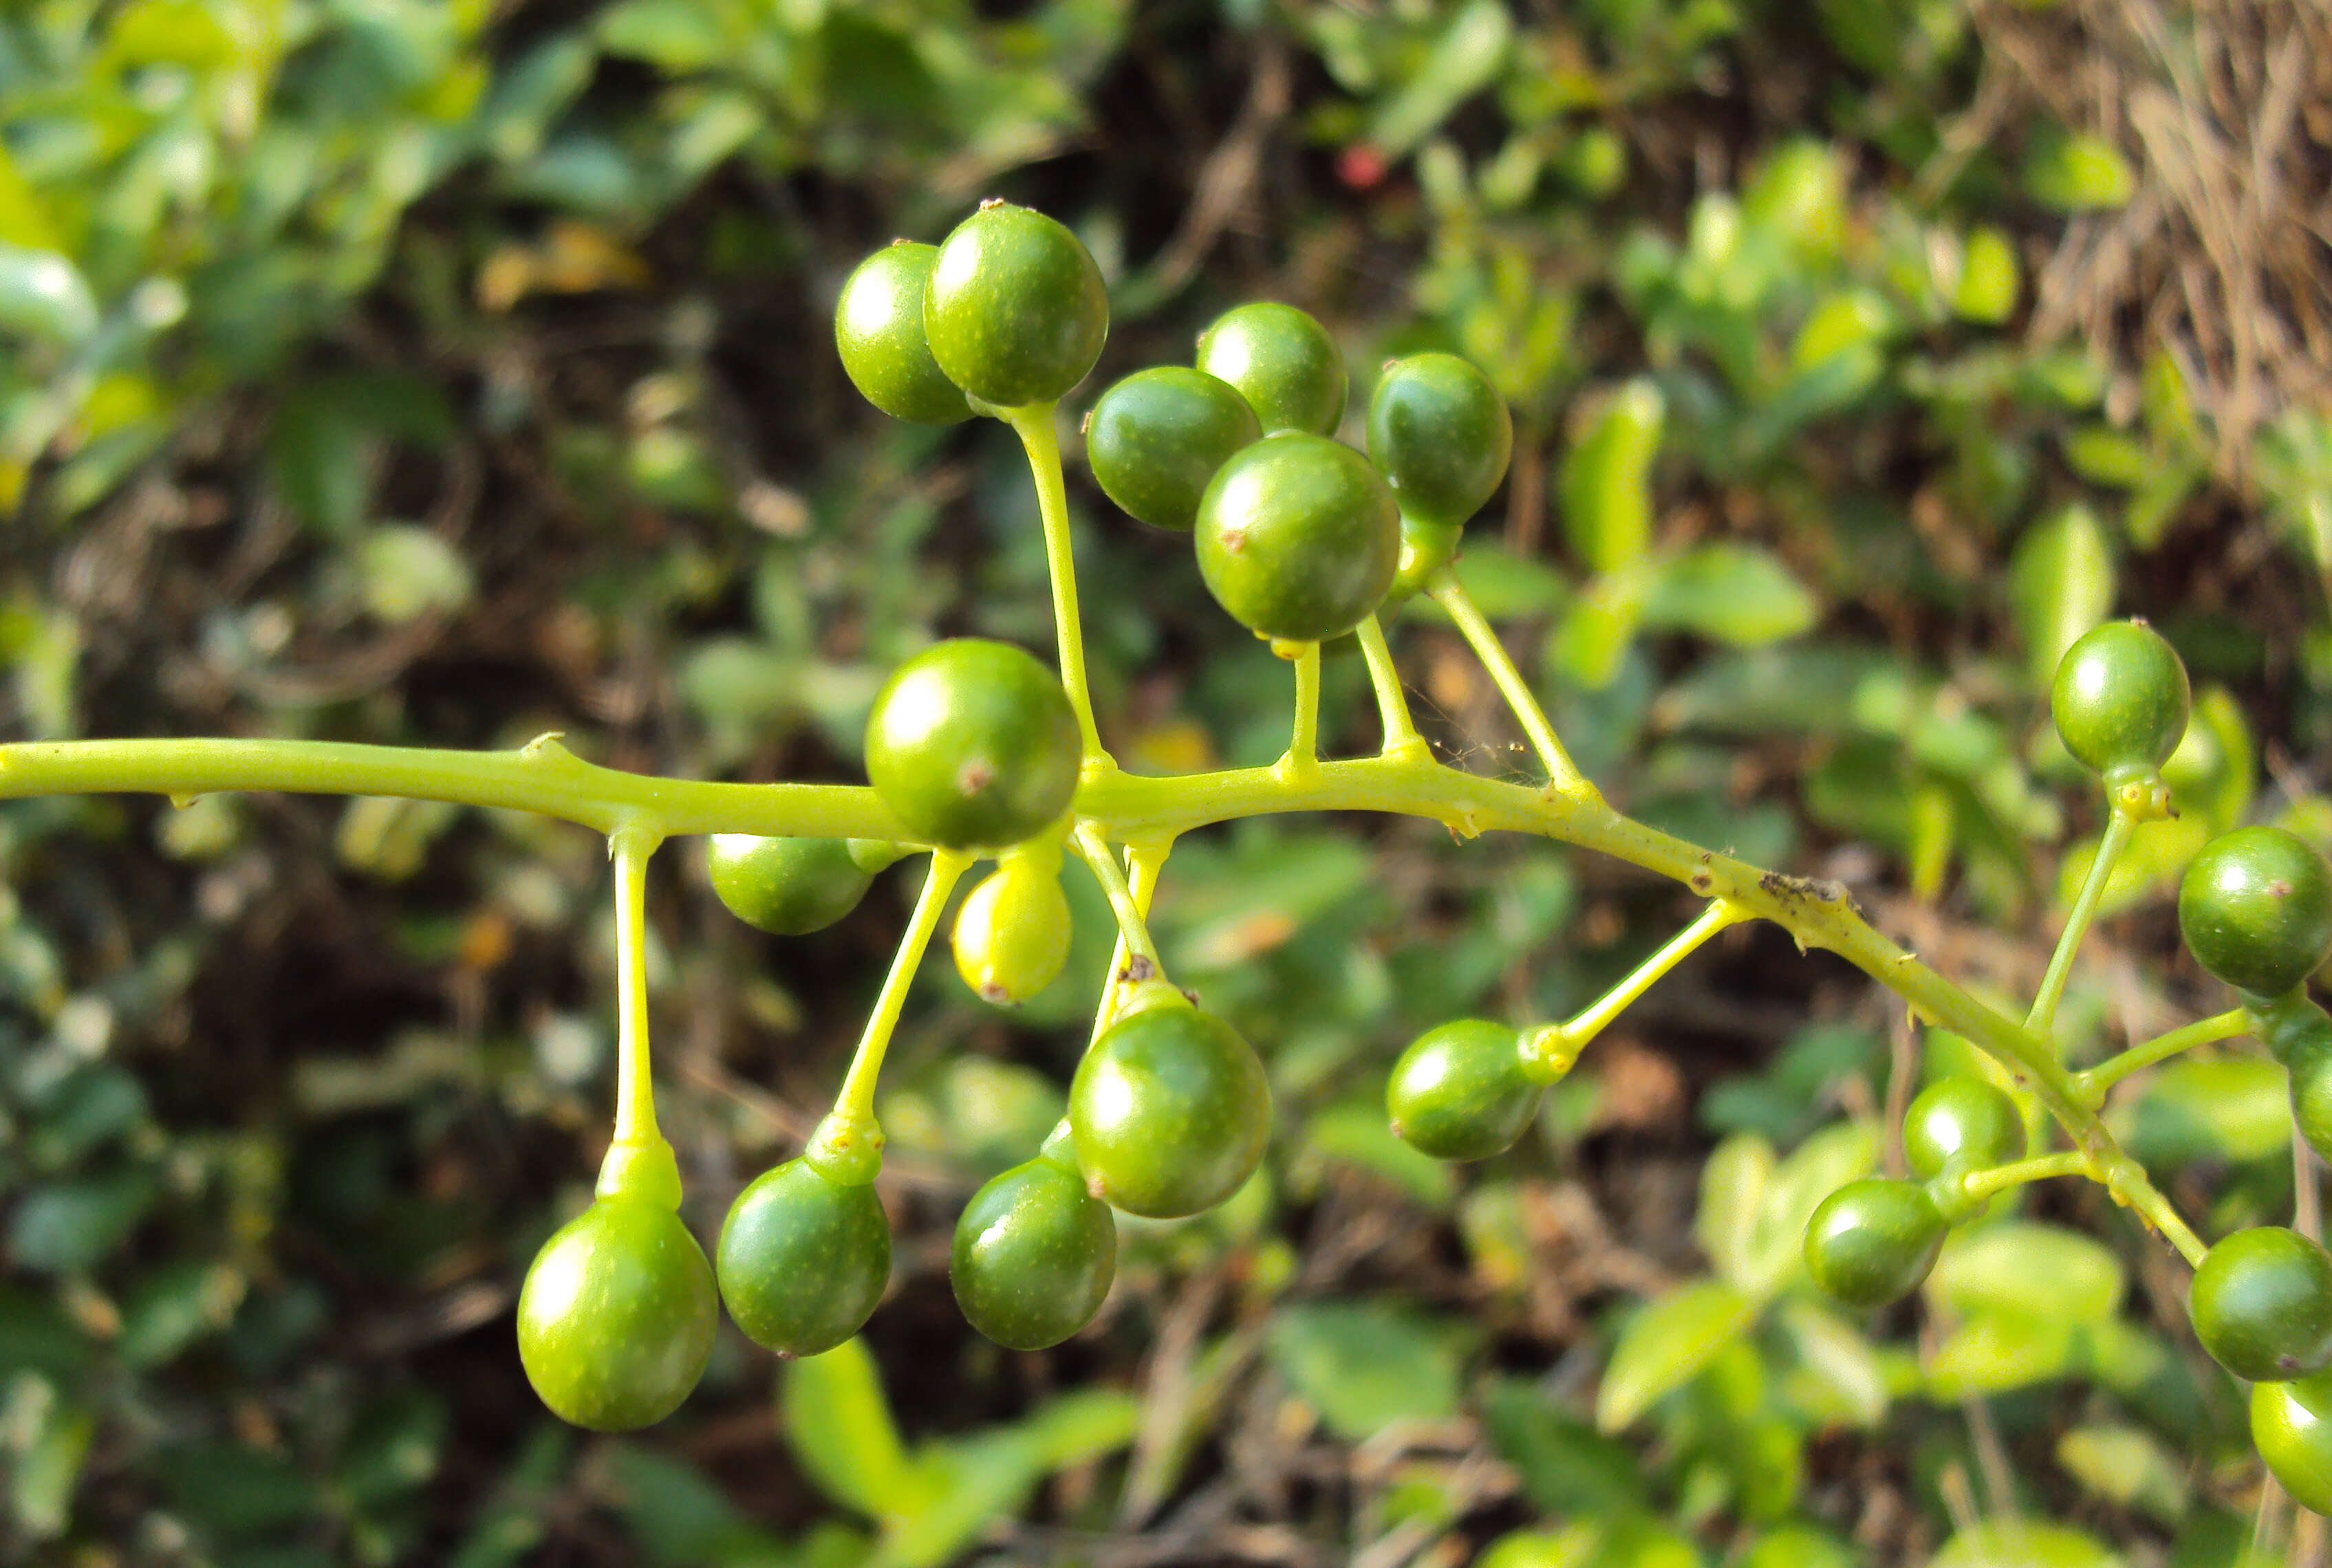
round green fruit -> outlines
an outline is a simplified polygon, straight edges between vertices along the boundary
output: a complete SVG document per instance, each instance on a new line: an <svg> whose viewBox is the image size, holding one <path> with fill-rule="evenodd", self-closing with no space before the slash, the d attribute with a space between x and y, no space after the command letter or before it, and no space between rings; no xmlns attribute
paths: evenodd
<svg viewBox="0 0 2332 1568"><path fill-rule="evenodd" d="M984 204L941 242L932 267L924 301L924 326L932 356L948 378L965 392L995 408L1011 408L1056 401L1085 377L1100 356L1109 326L1106 286L1092 256L1072 231L1041 213L999 201Z"/></svg>
<svg viewBox="0 0 2332 1568"><path fill-rule="evenodd" d="M1918 1287L1932 1268L1949 1226L1926 1188L1905 1181L1873 1176L1850 1183L1829 1195L1814 1212L1805 1234L1804 1257L1812 1278L1825 1292L1850 1306L1868 1309L1899 1299Z"/></svg>
<svg viewBox="0 0 2332 1568"><path fill-rule="evenodd" d="M854 385L876 407L896 418L929 424L947 424L968 419L972 412L961 388L949 379L934 359L925 335L924 305L927 283L939 251L932 245L899 241L868 256L846 281L836 309L836 337L842 362Z"/></svg>
<svg viewBox="0 0 2332 1568"><path fill-rule="evenodd" d="M2189 680L2182 660L2165 640L2141 622L2125 621L2102 623L2078 638L2060 660L2052 684L2051 712L2060 736L2073 755L2110 782L2155 772L2176 748L2187 727L2191 706Z"/></svg>
<svg viewBox="0 0 2332 1568"><path fill-rule="evenodd" d="M2012 1100L1993 1084L1973 1077L1956 1076L1941 1079L1915 1098L1905 1115L1904 1152L1911 1169L1921 1178L1932 1178L1947 1170L1964 1171L1990 1168L2020 1156L2026 1142L2023 1120Z"/></svg>
<svg viewBox="0 0 2332 1568"><path fill-rule="evenodd" d="M2250 1412L2251 1439L2270 1470L2299 1504L2319 1514L2332 1514L2332 1371L2300 1379L2258 1383L2252 1390Z"/></svg>
<svg viewBox="0 0 2332 1568"><path fill-rule="evenodd" d="M1094 407L1085 432L1088 463L1097 482L1113 501L1139 520L1159 527L1187 531L1193 526L1199 499L1215 473L1234 453L1260 438L1261 427L1247 402L1231 385L1199 369L1169 366L1142 370L1114 384Z"/></svg>
<svg viewBox="0 0 2332 1568"><path fill-rule="evenodd" d="M2195 1271L2189 1308L2198 1338L2215 1361L2237 1376L2255 1382L2284 1380L2310 1374L2332 1364L2332 1259L2321 1246L2290 1229L2257 1227L2234 1232L2213 1246Z"/></svg>
<svg viewBox="0 0 2332 1568"><path fill-rule="evenodd" d="M1270 1092L1263 1067L1251 1047L1225 1021L1185 1004L1152 1006L1115 1022L1088 1050L1073 1079L1068 1111L1076 1157L1093 1195L1121 1210L1152 1218L1178 1218L1206 1211L1230 1196L1255 1170L1267 1144L1271 1115Z"/></svg>
<svg viewBox="0 0 2332 1568"><path fill-rule="evenodd" d="M673 1210L636 1197L603 1197L550 1238L527 1272L517 1310L518 1338L523 1369L544 1404L564 1420L594 1431L637 1430L671 1414L698 1383L710 1354L720 1312L712 1270L693 1237Z"/></svg>
<svg viewBox="0 0 2332 1568"><path fill-rule="evenodd" d="M1290 433L1270 436L1242 450L1221 467L1200 500L1195 530L1199 564L1209 590L1236 620L1261 636L1291 642L1320 642L1351 631L1374 610L1393 581L1400 548L1400 512L1383 479L1362 454L1323 436Z"/></svg>
<svg viewBox="0 0 2332 1568"><path fill-rule="evenodd" d="M1447 1022L1422 1033L1405 1050L1393 1069L1386 1096L1394 1135L1421 1152L1442 1160L1479 1160L1504 1152L1516 1141L1534 1116L1544 1088L1525 1073L1515 1030L1484 1019Z"/></svg>
<svg viewBox="0 0 2332 1568"><path fill-rule="evenodd" d="M1350 389L1342 353L1323 326L1308 313L1280 302L1258 301L1237 307L1214 321L1198 338L1196 367L1234 386L1252 407L1266 434L1295 431L1324 435L1333 432L1342 419Z"/></svg>
<svg viewBox="0 0 2332 1568"><path fill-rule="evenodd" d="M706 860L712 887L725 907L747 924L775 935L803 935L829 927L855 908L871 884L871 877L854 859L847 840L716 834L707 840Z"/></svg>
<svg viewBox="0 0 2332 1568"><path fill-rule="evenodd" d="M1017 646L980 639L958 639L935 644L900 665L876 698L866 728L865 760L869 778L883 801L913 833L941 846L962 849L1018 844L1059 817L1075 795L1082 757L1077 726L1060 681L1047 667Z"/></svg>
<svg viewBox="0 0 2332 1568"><path fill-rule="evenodd" d="M960 908L952 930L952 951L961 978L984 1000L999 1005L1018 1004L1038 993L1060 974L1070 950L1072 914L1056 865L1033 855L1012 856L974 888Z"/></svg>
<svg viewBox="0 0 2332 1568"><path fill-rule="evenodd" d="M716 1251L720 1296L738 1326L756 1343L785 1357L818 1354L856 1334L871 1315L887 1286L892 1258L889 1223L871 1183L846 1184L830 1180L806 1159L797 1158L765 1172L739 1194L723 1225Z"/></svg>
<svg viewBox="0 0 2332 1568"><path fill-rule="evenodd" d="M2310 844L2283 829L2253 825L2210 840L2187 866L2178 894L2178 921L2186 946L2205 970L2239 991L2273 999L2298 989L2332 952L2332 871Z"/></svg>
<svg viewBox="0 0 2332 1568"><path fill-rule="evenodd" d="M1367 423L1367 452L1386 478L1405 518L1451 527L1462 526L1487 501L1505 476L1514 446L1511 411L1486 375L1468 361L1447 353L1427 353L1391 362L1383 370L1371 400Z"/></svg>
<svg viewBox="0 0 2332 1568"><path fill-rule="evenodd" d="M1088 1193L1078 1172L1042 1156L1002 1173L980 1188L965 1207L955 1232L950 1270L954 1295L968 1322L983 1335L1008 1348L1034 1352L1059 1344L1090 1323L1107 1295L1114 1275L1116 1243L1115 1223L1108 1205Z"/></svg>

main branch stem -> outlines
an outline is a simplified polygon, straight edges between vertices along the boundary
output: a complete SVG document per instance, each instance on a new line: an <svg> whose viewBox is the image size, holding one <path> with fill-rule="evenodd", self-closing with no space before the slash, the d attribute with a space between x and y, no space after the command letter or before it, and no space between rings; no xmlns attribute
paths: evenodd
<svg viewBox="0 0 2332 1568"><path fill-rule="evenodd" d="M1872 929L1839 885L1770 871L1697 846L1618 813L1590 787L1532 786L1477 776L1428 759L1380 757L1323 762L1303 777L1264 766L1157 779L1112 770L1087 774L1071 809L1111 843L1161 844L1193 828L1239 817L1293 812L1352 811L1396 813L1438 821L1463 837L1495 829L1556 839L1614 856L1784 927L1802 946L1830 950L1905 998L1921 1017L1970 1039L2029 1085L2115 1193L2186 1250L2193 1234L2110 1136L2045 1038L1980 1001ZM303 742L165 740L41 743L0 746L0 797L137 791L180 797L239 788L414 797L534 811L608 831L627 822L668 835L711 832L912 840L870 789L842 785L713 784L647 777L586 765L547 738L516 753L475 754Z"/></svg>

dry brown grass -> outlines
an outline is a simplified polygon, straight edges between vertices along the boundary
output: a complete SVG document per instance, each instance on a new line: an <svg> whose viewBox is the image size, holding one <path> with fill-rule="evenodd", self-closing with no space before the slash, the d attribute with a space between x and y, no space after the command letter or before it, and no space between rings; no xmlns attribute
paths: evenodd
<svg viewBox="0 0 2332 1568"><path fill-rule="evenodd" d="M2037 112L2108 137L2134 155L2141 177L2136 198L2117 212L2074 219L2038 277L2031 335L2042 343L2076 332L2134 362L2158 347L2175 356L2215 433L2218 476L2241 486L2253 433L2289 402L2332 403L2332 5L2326 0L2073 0L2044 10L1989 2L1975 8L1990 74L1978 100L1992 126L2013 124Z"/></svg>

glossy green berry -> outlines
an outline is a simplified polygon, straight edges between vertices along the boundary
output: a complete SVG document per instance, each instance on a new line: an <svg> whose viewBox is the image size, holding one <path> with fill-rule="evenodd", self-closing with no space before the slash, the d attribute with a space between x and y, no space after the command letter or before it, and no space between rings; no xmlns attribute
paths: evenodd
<svg viewBox="0 0 2332 1568"><path fill-rule="evenodd" d="M1371 399L1367 422L1367 453L1385 476L1405 517L1450 527L1463 526L1487 501L1505 477L1513 450L1511 411L1486 375L1468 361L1447 353L1426 353L1387 364Z"/></svg>
<svg viewBox="0 0 2332 1568"><path fill-rule="evenodd" d="M1010 856L965 898L952 928L952 952L961 978L984 1000L1000 1005L1018 1004L1038 993L1060 974L1068 955L1072 931L1071 910L1060 881L1057 864L1046 856Z"/></svg>
<svg viewBox="0 0 2332 1568"><path fill-rule="evenodd" d="M2273 1476L2301 1506L2320 1514L2332 1514L2332 1371L2300 1379L2258 1383L2252 1390L2250 1411L2251 1430L2254 1444Z"/></svg>
<svg viewBox="0 0 2332 1568"><path fill-rule="evenodd" d="M1056 401L1085 377L1100 356L1110 321L1106 288L1098 267L1082 242L1056 220L1027 208L994 200L963 221L941 243L932 268L924 304L924 325L932 355L948 378L968 394L995 407L1009 408Z"/></svg>
<svg viewBox="0 0 2332 1568"><path fill-rule="evenodd" d="M2100 623L2078 639L2060 660L2051 689L2051 712L2060 734L2072 755L2110 782L2154 773L2174 751L2186 728L2191 707L2190 687L2184 663L2167 641L2143 622L2127 621Z"/></svg>
<svg viewBox="0 0 2332 1568"><path fill-rule="evenodd" d="M706 860L712 887L725 907L749 925L776 935L801 935L826 928L854 909L871 884L871 876L854 860L847 840L716 834L707 838Z"/></svg>
<svg viewBox="0 0 2332 1568"><path fill-rule="evenodd" d="M2320 1245L2293 1231L2279 1227L2257 1227L2234 1232L2213 1246L2195 1271L2189 1308L2198 1339L2214 1360L2236 1376L2258 1383L2305 1376L2332 1364L2332 1259Z"/></svg>
<svg viewBox="0 0 2332 1568"><path fill-rule="evenodd" d="M1447 1022L1422 1033L1405 1050L1393 1069L1386 1097L1394 1135L1421 1152L1443 1160L1479 1160L1510 1148L1528 1126L1542 1098L1543 1086L1525 1073L1516 1031L1506 1025L1478 1019Z"/></svg>
<svg viewBox="0 0 2332 1568"><path fill-rule="evenodd" d="M1251 1047L1223 1020L1176 1001L1120 1018L1089 1048L1073 1079L1068 1111L1076 1158L1093 1194L1119 1209L1148 1217L1174 1218L1201 1212L1228 1198L1255 1171L1268 1140L1271 1095L1263 1068Z"/></svg>
<svg viewBox="0 0 2332 1568"><path fill-rule="evenodd" d="M1280 302L1257 301L1238 307L1216 319L1198 338L1196 367L1233 385L1253 408L1266 434L1295 431L1324 435L1333 432L1341 421L1349 394L1348 377L1341 351L1322 325L1308 313Z"/></svg>
<svg viewBox="0 0 2332 1568"><path fill-rule="evenodd" d="M806 1159L797 1158L765 1172L739 1194L723 1225L717 1250L719 1289L731 1316L752 1341L783 1356L813 1356L855 1335L872 1313L887 1284L892 1259L889 1223L871 1183L846 1184L831 1180Z"/></svg>
<svg viewBox="0 0 2332 1568"><path fill-rule="evenodd" d="M2241 992L2278 998L2301 985L2332 951L2332 870L2309 843L2283 829L2253 825L2210 840L2187 866L2177 898L2179 924L2186 946L2206 971Z"/></svg>
<svg viewBox="0 0 2332 1568"><path fill-rule="evenodd" d="M1094 406L1085 432L1088 463L1097 482L1114 503L1141 521L1163 528L1188 530L1193 526L1199 499L1215 473L1236 452L1261 437L1261 427L1248 402L1226 382L1198 369L1167 365L1138 372L1114 384Z"/></svg>
<svg viewBox="0 0 2332 1568"><path fill-rule="evenodd" d="M2254 1008L2262 1040L2288 1072L2289 1098L2295 1125L2307 1142L2321 1155L2332 1150L2332 1017L2303 993L2295 993Z"/></svg>
<svg viewBox="0 0 2332 1568"><path fill-rule="evenodd" d="M939 368L926 337L923 314L927 282L939 252L932 245L899 241L868 256L846 281L836 309L836 337L842 362L854 385L876 407L900 420L945 425L969 418L972 412L961 390Z"/></svg>
<svg viewBox="0 0 2332 1568"><path fill-rule="evenodd" d="M1905 1156L1913 1172L1925 1180L1948 1170L1964 1171L1990 1168L2021 1155L2026 1141L2022 1117L2006 1093L1983 1079L1961 1075L1940 1079L1915 1098L1906 1112L1903 1133Z"/></svg>
<svg viewBox="0 0 2332 1568"><path fill-rule="evenodd" d="M1290 433L1268 437L1235 454L1215 476L1200 502L1194 537L1200 570L1209 589L1233 618L1261 636L1293 642L1321 641L1348 632L1374 610L1393 581L1400 544L1399 510L1382 478L1362 454L1322 436Z"/></svg>
<svg viewBox="0 0 2332 1568"><path fill-rule="evenodd" d="M1042 1156L1002 1173L981 1187L965 1207L955 1231L950 1272L955 1297L968 1322L986 1337L1010 1349L1035 1351L1059 1344L1090 1323L1107 1295L1115 1272L1116 1225L1108 1205L1089 1193L1076 1170Z"/></svg>
<svg viewBox="0 0 2332 1568"><path fill-rule="evenodd" d="M598 1431L626 1431L648 1426L672 1413L696 1385L709 1359L720 1313L712 1272L694 1238L672 1209L637 1196L603 1197L550 1238L528 1271L518 1305L517 1324L521 1363L537 1393L552 1411L573 1424Z"/></svg>
<svg viewBox="0 0 2332 1568"><path fill-rule="evenodd" d="M1060 816L1074 797L1082 752L1075 720L1059 680L1051 670L1018 647L986 640L959 639L937 643L900 665L875 699L865 730L865 764L870 780L885 804L919 837L952 849L1019 843Z"/></svg>
<svg viewBox="0 0 2332 1568"><path fill-rule="evenodd" d="M1850 1306L1869 1309L1899 1299L1918 1287L1932 1268L1949 1225L1925 1187L1905 1181L1873 1176L1852 1182L1834 1192L1815 1209L1805 1236L1804 1257L1812 1278L1825 1292Z"/></svg>

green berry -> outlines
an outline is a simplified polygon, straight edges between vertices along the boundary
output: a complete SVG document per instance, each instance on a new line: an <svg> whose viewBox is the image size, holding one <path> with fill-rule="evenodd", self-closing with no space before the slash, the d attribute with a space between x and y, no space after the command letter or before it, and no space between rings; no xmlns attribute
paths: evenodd
<svg viewBox="0 0 2332 1568"><path fill-rule="evenodd" d="M2050 709L2060 734L2072 755L2113 784L2154 774L2176 748L2187 727L2191 706L2190 686L2183 662L2166 641L2141 622L2103 622L2078 638L2060 660L2052 684Z"/></svg>
<svg viewBox="0 0 2332 1568"><path fill-rule="evenodd" d="M1514 426L1506 404L1482 372L1467 360L1446 353L1427 353L1391 362L1384 368L1371 400L1367 423L1367 452L1385 476L1405 517L1448 527L1461 527L1487 501L1505 476L1512 452Z"/></svg>
<svg viewBox="0 0 2332 1568"><path fill-rule="evenodd" d="M603 1197L550 1238L528 1270L516 1313L523 1369L544 1404L566 1421L597 1431L626 1431L654 1424L674 1411L698 1383L710 1355L720 1311L712 1270L693 1237L672 1209L635 1196Z"/></svg>
<svg viewBox="0 0 2332 1568"><path fill-rule="evenodd" d="M1505 1151L1522 1135L1537 1109L1544 1088L1524 1072L1516 1031L1486 1020L1469 1019L1442 1023L1420 1034L1402 1053L1392 1071L1386 1096L1393 1133L1414 1148L1442 1160L1479 1160Z"/></svg>
<svg viewBox="0 0 2332 1568"><path fill-rule="evenodd" d="M854 385L876 407L896 418L929 424L947 424L968 419L972 412L961 388L949 379L933 358L923 328L926 285L939 252L935 246L900 240L865 258L844 285L836 310L836 337L842 362Z"/></svg>
<svg viewBox="0 0 2332 1568"><path fill-rule="evenodd" d="M2273 999L2299 988L2332 951L2332 871L2310 844L2283 829L2253 825L2210 840L2187 866L2178 894L2178 922L2187 947L2206 971L2241 992Z"/></svg>
<svg viewBox="0 0 2332 1568"><path fill-rule="evenodd" d="M1933 1178L1947 1170L1961 1172L1989 1168L2021 1156L2025 1144L2024 1122L2015 1105L2004 1092L1982 1079L1955 1075L1937 1080L1914 1099L1906 1114L1903 1132L1905 1155L1911 1170L1922 1179Z"/></svg>
<svg viewBox="0 0 2332 1568"><path fill-rule="evenodd" d="M1069 952L1072 930L1071 910L1060 882L1057 864L1034 855L1011 856L973 889L961 906L952 930L952 951L961 976L984 1001L1001 1005L1022 1003L1050 984L1063 968Z"/></svg>
<svg viewBox="0 0 2332 1568"><path fill-rule="evenodd" d="M956 1299L967 1320L983 1335L1010 1349L1042 1350L1066 1340L1091 1321L1107 1295L1115 1272L1115 1223L1108 1205L1088 1193L1077 1171L1043 1156L1002 1173L980 1188L965 1207L955 1231L950 1272Z"/></svg>
<svg viewBox="0 0 2332 1568"><path fill-rule="evenodd" d="M2195 1271L2189 1307L2198 1339L2214 1360L2236 1376L2258 1383L2309 1375L2332 1363L2332 1259L2320 1245L2291 1230L2279 1227L2257 1227L2234 1232L2213 1246Z"/></svg>
<svg viewBox="0 0 2332 1568"><path fill-rule="evenodd" d="M1234 619L1263 637L1293 642L1322 641L1349 632L1376 608L1393 581L1400 544L1399 510L1383 479L1362 454L1323 436L1290 433L1267 437L1236 454L1219 471L1200 501L1195 532L1199 565L1209 589Z"/></svg>
<svg viewBox="0 0 2332 1568"><path fill-rule="evenodd" d="M1074 233L1056 220L1030 209L992 200L957 226L938 249L925 295L924 323L932 355L946 375L963 391L994 407L1009 408L1055 402L1084 378L1098 358L1108 332L1109 307L1105 284L1094 259Z"/></svg>
<svg viewBox="0 0 2332 1568"><path fill-rule="evenodd" d="M1088 463L1097 482L1113 501L1138 520L1163 528L1187 530L1192 527L1199 500L1215 472L1236 452L1261 437L1261 427L1247 401L1228 384L1198 369L1169 366L1142 370L1114 384L1094 407L1085 432Z"/></svg>
<svg viewBox="0 0 2332 1568"><path fill-rule="evenodd" d="M1200 1212L1228 1199L1257 1168L1268 1139L1271 1111L1268 1081L1253 1050L1227 1022L1177 1000L1118 1019L1089 1049L1073 1079L1068 1109L1076 1157L1094 1195L1123 1211L1152 1218L1175 1218Z"/></svg>
<svg viewBox="0 0 2332 1568"><path fill-rule="evenodd" d="M1932 1268L1949 1225L1925 1187L1906 1181L1873 1177L1852 1182L1834 1192L1817 1207L1809 1224L1804 1243L1805 1260L1815 1283L1837 1299L1855 1307L1871 1308L1899 1299L1917 1288Z"/></svg>
<svg viewBox="0 0 2332 1568"><path fill-rule="evenodd" d="M723 904L741 919L760 930L778 935L802 935L828 927L854 909L872 882L870 875L855 861L848 841L715 833L707 839L706 860L712 887Z"/></svg>
<svg viewBox="0 0 2332 1568"><path fill-rule="evenodd" d="M852 1336L865 1324L887 1286L891 1259L890 1225L871 1183L846 1184L831 1180L807 1159L796 1158L765 1172L739 1194L723 1225L717 1249L719 1289L731 1316L754 1342L783 1356L817 1355Z"/></svg>
<svg viewBox="0 0 2332 1568"><path fill-rule="evenodd" d="M2299 1379L2257 1383L2251 1392L2250 1415L2252 1441L2270 1472L2299 1504L2318 1514L2332 1514L2332 1371Z"/></svg>
<svg viewBox="0 0 2332 1568"><path fill-rule="evenodd" d="M1279 302L1258 301L1237 307L1214 321L1199 337L1196 367L1233 385L1252 407L1266 434L1295 431L1326 436L1341 421L1350 390L1342 353L1320 322L1305 311Z"/></svg>
<svg viewBox="0 0 2332 1568"><path fill-rule="evenodd" d="M946 848L970 848L1017 844L1060 817L1076 789L1082 752L1075 719L1058 679L1047 667L1017 646L985 640L958 639L935 644L902 664L878 695L867 723L865 744L866 773L883 801L914 834Z"/></svg>

